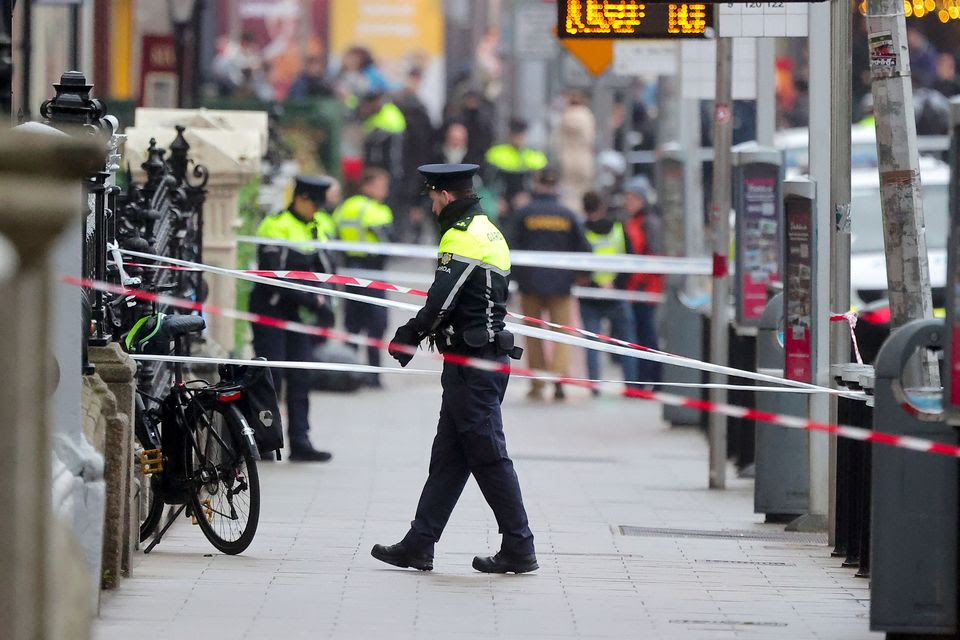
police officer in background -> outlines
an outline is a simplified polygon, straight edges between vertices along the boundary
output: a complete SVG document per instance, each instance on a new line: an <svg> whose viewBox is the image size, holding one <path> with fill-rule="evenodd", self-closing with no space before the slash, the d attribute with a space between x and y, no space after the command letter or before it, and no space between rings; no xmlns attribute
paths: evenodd
<svg viewBox="0 0 960 640"><path fill-rule="evenodd" d="M333 182L330 178L298 176L289 209L264 219L257 231L257 237L293 242L323 241L329 239L323 230L324 222L320 210L325 203L326 193ZM332 326L333 315L324 298L318 295L257 283L252 290L249 307L252 312L297 322L310 321L325 326ZM309 438L309 400L310 378L301 372L288 369L281 375L277 370L274 377L278 382L282 378L286 380L287 426L291 461L323 462L332 458L329 452L315 450ZM307 361L312 359L316 337L253 323L253 345L256 356L275 361ZM325 255L308 245L259 245L258 264L262 270L294 270L330 272L331 266Z"/></svg>
<svg viewBox="0 0 960 640"><path fill-rule="evenodd" d="M507 453L500 408L510 375L445 362L441 380L443 395L438 427L432 450L429 472L410 530L397 545L374 545L372 556L391 565L432 571L434 549L471 473L495 515L503 541L499 552L492 556L474 558L472 567L486 573L525 573L538 568L533 541L513 464ZM442 352L480 358L506 364L509 357L519 358L522 350L513 345L513 336L504 326L510 265L509 249L502 235L482 210L471 184L478 165L445 164L420 166L440 228L439 263L425 304L415 317L398 329L388 351L405 367L414 356L409 351L426 338Z"/></svg>
<svg viewBox="0 0 960 640"><path fill-rule="evenodd" d="M347 242L365 242L372 243L389 242L391 229L394 219L391 208L384 203L390 189L390 176L384 169L369 168L364 171L360 184L360 192L344 201L334 212L333 219L340 239ZM387 308L352 300L345 300L344 305L346 330L351 333L363 333L372 338L383 340L387 327ZM345 266L355 268L380 271L384 269L386 260L384 256L362 252L345 252ZM369 346L367 350L367 363L372 366L380 366L380 348ZM385 298L385 292L371 289L364 292L369 297ZM379 374L372 374L369 385L375 388L381 387Z"/></svg>

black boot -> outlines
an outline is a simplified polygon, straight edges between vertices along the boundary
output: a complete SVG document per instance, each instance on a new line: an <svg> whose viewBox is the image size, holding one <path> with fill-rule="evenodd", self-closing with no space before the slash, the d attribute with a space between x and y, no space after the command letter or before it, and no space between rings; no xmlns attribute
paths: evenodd
<svg viewBox="0 0 960 640"><path fill-rule="evenodd" d="M476 556L473 561L472 565L475 570L485 573L512 573L519 574L534 571L539 568L535 554L523 555L515 555L500 551L496 555L486 557Z"/></svg>
<svg viewBox="0 0 960 640"><path fill-rule="evenodd" d="M329 461L332 457L331 453L324 451L320 451L310 447L308 448L303 448L291 449L288 459L293 462L324 462Z"/></svg>
<svg viewBox="0 0 960 640"><path fill-rule="evenodd" d="M371 554L374 558L391 565L403 568L414 568L421 571L431 571L433 568L433 556L425 553L418 553L410 551L402 542L397 544L386 546L378 544L374 545L372 549Z"/></svg>

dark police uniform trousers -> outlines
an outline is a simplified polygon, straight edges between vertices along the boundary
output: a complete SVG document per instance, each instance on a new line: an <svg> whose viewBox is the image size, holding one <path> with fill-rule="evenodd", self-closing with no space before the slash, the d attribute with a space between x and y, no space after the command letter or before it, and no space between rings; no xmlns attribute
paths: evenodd
<svg viewBox="0 0 960 640"><path fill-rule="evenodd" d="M428 477L420 498L415 518L404 540L406 547L431 555L471 473L493 511L503 538L502 551L518 555L534 554L534 540L523 504L517 476L506 449L500 406L508 384L509 374L490 372L445 362L441 379L443 394L437 433L433 444ZM507 356L497 356L493 344L469 354L506 363Z"/></svg>

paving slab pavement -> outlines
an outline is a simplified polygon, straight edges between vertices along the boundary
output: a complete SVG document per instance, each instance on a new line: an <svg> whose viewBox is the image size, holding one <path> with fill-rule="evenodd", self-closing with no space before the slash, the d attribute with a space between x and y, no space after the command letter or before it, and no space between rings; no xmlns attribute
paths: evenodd
<svg viewBox="0 0 960 640"><path fill-rule="evenodd" d="M495 520L471 480L436 551L433 573L394 569L369 557L371 545L399 541L412 517L425 475L440 399L439 378L389 376L384 390L347 394L317 393L312 404L315 445L335 452L333 462L320 465L277 463L261 466L263 501L260 527L253 545L238 558L219 554L185 518L149 556L138 555L133 577L105 596L94 636L98 640L119 640L148 632L148 637L223 639L414 638L753 638L850 640L882 637L868 632L869 584L840 565L823 542L789 535L752 513L752 481L733 480L726 491L707 491L707 450L704 437L694 429L671 429L660 423L658 404L612 397L594 399L576 389L566 403L526 401L526 381L513 379L504 408L508 445L516 465L537 546L540 571L522 576L487 576L470 567L474 554L495 552L500 542ZM766 537L693 537L733 530Z"/></svg>

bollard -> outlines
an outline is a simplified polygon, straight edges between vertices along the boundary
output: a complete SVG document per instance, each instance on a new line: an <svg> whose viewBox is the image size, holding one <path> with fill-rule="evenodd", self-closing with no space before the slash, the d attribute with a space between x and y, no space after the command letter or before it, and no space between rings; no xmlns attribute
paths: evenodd
<svg viewBox="0 0 960 640"><path fill-rule="evenodd" d="M958 473L956 459L896 448L878 446L872 451L871 542L871 629L899 634L936 634L953 637L957 630L957 603ZM898 435L907 435L955 445L960 443L956 430L945 423L943 413L934 405L940 401L941 388L905 388L902 381L917 350L943 350L946 327L941 319L925 319L911 322L897 329L881 348L876 365L876 409L873 423L876 430Z"/></svg>
<svg viewBox="0 0 960 640"><path fill-rule="evenodd" d="M757 425L755 442L756 454L756 475L754 493L754 513L765 513L767 522L788 522L807 511L809 499L807 437L802 431L785 429L762 422ZM784 376L784 352L781 336L783 321L783 305L782 294L778 294L769 301L759 322L756 355L756 371L767 375ZM801 394L758 393L756 406L759 411L772 412L801 416L806 415L806 400Z"/></svg>
<svg viewBox="0 0 960 640"><path fill-rule="evenodd" d="M866 571L869 564L863 557L869 548L864 539L869 537L869 444L840 437L837 443L837 454L835 500L836 505L835 534L835 545L832 555L843 558L842 567L859 567ZM831 374L839 386L855 391L865 391L872 388L874 372L872 365L850 364L832 364ZM872 428L872 408L864 401L841 397L838 401L838 423L868 428Z"/></svg>

